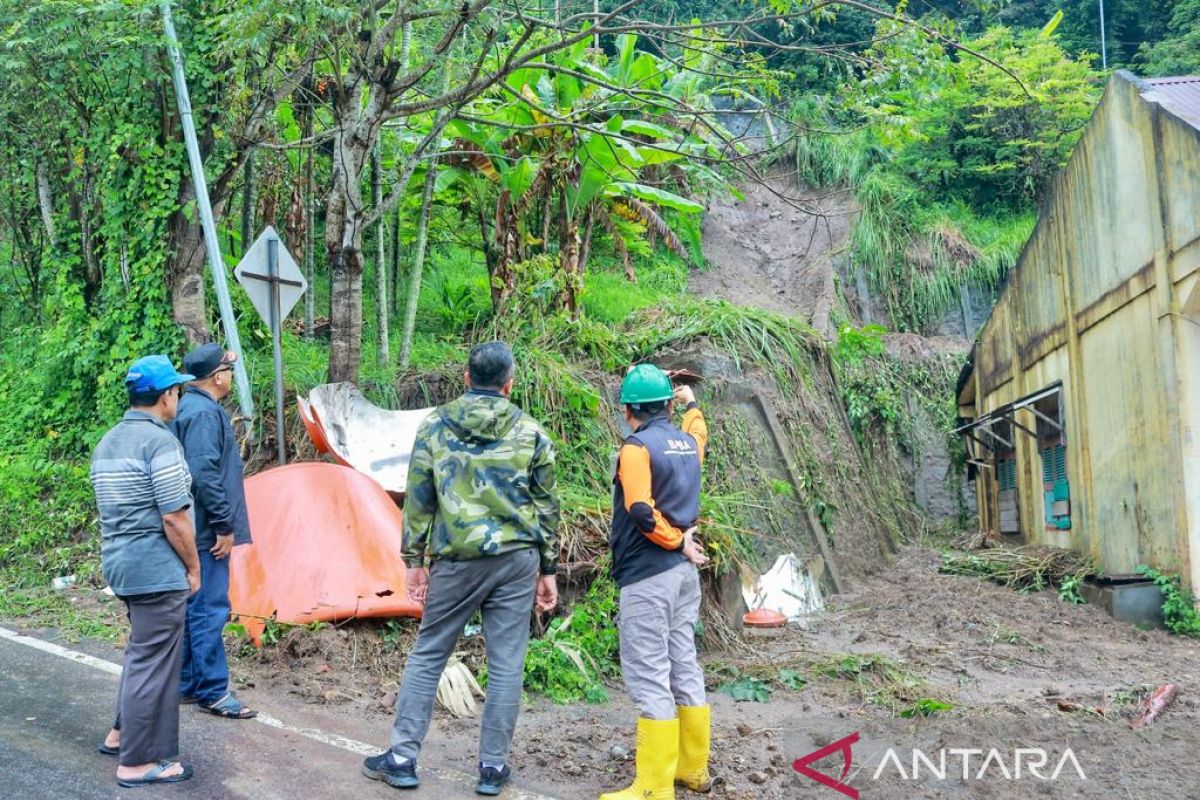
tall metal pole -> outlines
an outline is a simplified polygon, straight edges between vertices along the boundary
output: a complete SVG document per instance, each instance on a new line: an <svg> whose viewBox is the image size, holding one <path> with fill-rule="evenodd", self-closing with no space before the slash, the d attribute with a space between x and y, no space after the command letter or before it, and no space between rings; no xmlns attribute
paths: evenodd
<svg viewBox="0 0 1200 800"><path fill-rule="evenodd" d="M254 415L253 400L228 287L202 161L194 125L189 95L176 33L171 13L169 0L161 0L160 4L169 55L172 62L177 101L196 194L197 206L201 219L208 260L218 301L221 319L229 348L238 356L233 365L238 402L243 416L249 421Z"/></svg>
<svg viewBox="0 0 1200 800"><path fill-rule="evenodd" d="M305 338L310 341L314 339L315 291L315 209L313 185L314 152L315 147L309 146L307 154L304 181L304 196L306 220L305 233L305 276L309 287L305 294ZM310 107L306 115L305 136L312 136L314 111Z"/></svg>
<svg viewBox="0 0 1200 800"><path fill-rule="evenodd" d="M1106 32L1105 34L1105 12L1103 0L1099 0L1100 37L1101 43L1102 67L1107 70Z"/></svg>
<svg viewBox="0 0 1200 800"><path fill-rule="evenodd" d="M276 412L276 433L278 456L280 465L286 464L283 376L282 358L278 255L279 239L272 237L267 240L268 271L270 294L268 321L272 336L274 361Z"/></svg>

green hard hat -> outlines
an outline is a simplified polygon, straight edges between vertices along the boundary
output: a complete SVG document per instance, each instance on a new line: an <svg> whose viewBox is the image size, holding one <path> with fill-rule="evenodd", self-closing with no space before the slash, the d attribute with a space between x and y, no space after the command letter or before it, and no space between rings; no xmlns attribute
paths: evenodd
<svg viewBox="0 0 1200 800"><path fill-rule="evenodd" d="M653 364L643 363L632 367L625 376L622 382L620 401L623 404L649 403L673 399L673 390L671 382L665 372Z"/></svg>

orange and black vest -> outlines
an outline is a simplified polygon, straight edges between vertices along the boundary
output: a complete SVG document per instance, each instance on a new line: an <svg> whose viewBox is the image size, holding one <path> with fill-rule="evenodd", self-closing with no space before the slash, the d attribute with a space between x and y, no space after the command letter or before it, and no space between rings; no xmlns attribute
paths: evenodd
<svg viewBox="0 0 1200 800"><path fill-rule="evenodd" d="M649 461L649 497L645 497L645 487L623 486L621 462L614 479L613 517L610 535L613 577L619 586L625 586L674 568L686 560L682 553L684 531L696 524L699 516L699 500L701 481L701 462L706 434L702 417L694 404L690 405L684 426L694 422L698 436L675 427L664 413L650 419L625 440L621 458L626 458L631 447L644 449ZM637 492L639 496L630 502L626 492ZM638 459L646 456L637 452Z"/></svg>

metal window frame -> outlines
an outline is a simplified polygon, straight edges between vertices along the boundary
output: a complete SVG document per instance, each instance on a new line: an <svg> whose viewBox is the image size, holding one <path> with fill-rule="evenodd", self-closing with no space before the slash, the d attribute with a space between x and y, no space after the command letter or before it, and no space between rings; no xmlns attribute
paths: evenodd
<svg viewBox="0 0 1200 800"><path fill-rule="evenodd" d="M994 452L994 448L988 445L973 435L972 431L979 431L1000 442L1010 449L1015 448L1015 442L1008 441L991 430L991 426L1001 420L1009 422L1015 428L1037 440L1037 432L1016 420L1016 412L1024 409L1029 411L1047 424L1061 432L1062 425L1036 409L1033 404L1043 399L1062 393L1062 382L1058 381L1043 389L1022 397L1017 400L999 407L955 429L954 433L963 435Z"/></svg>

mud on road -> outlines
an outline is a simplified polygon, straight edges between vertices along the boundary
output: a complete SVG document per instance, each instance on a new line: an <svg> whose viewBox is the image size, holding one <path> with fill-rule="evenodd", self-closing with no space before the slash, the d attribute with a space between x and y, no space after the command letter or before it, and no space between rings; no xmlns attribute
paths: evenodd
<svg viewBox="0 0 1200 800"><path fill-rule="evenodd" d="M939 552L915 545L904 549L891 569L861 581L803 628L793 626L774 636L749 636L744 651L704 654L712 689L737 677L761 679L771 691L769 702L736 702L725 692L713 691L713 770L718 798L836 798L843 796L794 771L792 761L858 732L846 782L868 799L953 798L1200 798L1200 761L1194 754L1200 699L1200 647L1193 641L1116 622L1098 608L1065 604L1051 591L1023 594L972 578L938 574ZM396 683L412 629L353 625L310 632L299 628L263 653L235 661L235 673L262 702L316 706L349 736L385 744ZM590 798L631 781L635 712L616 685L607 704L559 706L531 697L518 726L512 760L523 787L566 800ZM429 765L470 770L474 762L478 719L454 719L438 710L424 755ZM1180 687L1176 702L1152 726L1134 731L1128 722L1149 689L1168 681ZM1020 781L1014 775L1017 748L1045 750L1047 779L1070 748L1087 780L1068 762L1055 781L1038 779L1027 768L1035 757L1025 754ZM923 766L917 781L911 778L914 747L938 767L941 750L968 749L966 779L961 755L948 753L944 780ZM835 753L813 767L838 778L842 757ZM915 711L933 699L954 707L925 716ZM792 670L791 681L797 691L779 682L780 670ZM980 779L978 770L993 748L997 751ZM896 757L879 769L890 748ZM464 653L478 645L464 638Z"/></svg>

